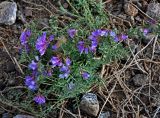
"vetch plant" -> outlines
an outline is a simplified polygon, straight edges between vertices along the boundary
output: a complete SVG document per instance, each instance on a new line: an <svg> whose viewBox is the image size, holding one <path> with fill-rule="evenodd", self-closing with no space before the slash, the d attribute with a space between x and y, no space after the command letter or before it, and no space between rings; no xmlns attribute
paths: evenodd
<svg viewBox="0 0 160 118"><path fill-rule="evenodd" d="M47 38L47 33L45 32L41 32L43 33L39 35L41 36L37 36L37 40L35 40L35 46L29 50L34 49L30 52L26 52L30 55L35 51L37 54L34 59L31 59L31 61L28 66L28 69L30 74L25 77L25 84L28 88L29 90L38 92L41 91L40 95L36 96L34 99L38 104L42 104L46 102L45 97L44 97L42 92L50 94L46 91L51 91L57 93L55 94L59 94L59 97L61 97L67 92L70 96L74 97L79 94L86 91L89 88L95 83L100 80L96 76L95 68L100 67L101 63L102 64L107 62L103 62L103 56L107 56L109 55L104 55L100 50L106 51L103 49L101 49L101 45L108 43L108 45L112 46L112 42L115 45L121 45L118 42L127 40L128 36L124 34L116 34L114 31L110 30L98 29L93 31L89 34L88 39L82 40L83 39L77 40L75 34L79 32L78 31L77 29L69 29L67 30L68 36L72 39L67 39L66 43L59 46L58 46L60 50L53 50L53 45L56 45L52 41L56 40L56 37L53 38L53 35L50 36L50 38ZM94 59L97 55L97 54L101 55L99 60ZM71 86L71 84L77 86L72 86L72 92L71 89L67 89L67 86ZM26 45L30 46L28 42L25 42L25 46ZM79 90L79 91L76 90L80 88L85 90L83 91ZM61 41L62 40L57 38L57 42ZM59 84L62 84L62 86L55 86ZM75 59L74 55L78 55ZM21 42L22 47L24 43ZM24 35L22 32L21 37ZM74 53L71 53L73 49ZM83 88L85 85L86 89ZM69 45L71 46L66 46ZM49 84L44 84L47 83ZM86 85L84 84L87 83ZM45 86L44 88L42 87ZM53 89L54 91L51 90ZM75 89L75 94L74 92Z"/></svg>
<svg viewBox="0 0 160 118"><path fill-rule="evenodd" d="M68 98L73 98L78 96L82 93L87 92L91 87L100 83L101 79L99 76L99 68L104 64L110 63L116 60L121 59L127 57L128 53L127 49L123 46L121 42L126 41L129 37L124 33L119 33L115 30L108 28L108 17L104 11L101 3L85 1L78 0L76 4L74 2L72 7L75 7L77 11L74 10L68 11L62 8L61 7L62 13L66 13L76 18L70 21L66 21L66 25L62 26L58 26L59 17L52 17L50 20L50 30L39 30L35 28L37 26L34 23L27 28L20 36L21 44L21 59L18 61L21 63L27 64L27 69L25 69L24 85L29 89L28 94L29 99L26 103L35 103L45 109L43 113L49 112L54 104L58 105L64 100ZM79 14L76 13L79 12Z"/></svg>

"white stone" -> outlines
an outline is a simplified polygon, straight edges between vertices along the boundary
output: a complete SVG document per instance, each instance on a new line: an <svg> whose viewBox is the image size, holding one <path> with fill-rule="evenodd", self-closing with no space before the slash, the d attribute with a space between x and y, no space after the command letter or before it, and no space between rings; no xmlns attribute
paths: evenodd
<svg viewBox="0 0 160 118"><path fill-rule="evenodd" d="M0 24L11 25L15 23L16 19L17 5L15 2L11 2L3 1L5 2L1 2L0 5Z"/></svg>

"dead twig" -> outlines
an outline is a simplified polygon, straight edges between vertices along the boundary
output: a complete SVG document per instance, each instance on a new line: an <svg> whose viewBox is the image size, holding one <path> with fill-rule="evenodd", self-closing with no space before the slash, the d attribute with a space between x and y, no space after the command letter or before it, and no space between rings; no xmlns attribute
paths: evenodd
<svg viewBox="0 0 160 118"><path fill-rule="evenodd" d="M39 5L35 3L24 0L21 0L24 2L28 4L34 5L34 6L38 7L42 7L43 8L50 13L50 16L53 16L53 13L48 9L44 6L43 5Z"/></svg>
<svg viewBox="0 0 160 118"><path fill-rule="evenodd" d="M18 62L16 58L14 56L12 59L12 57L4 43L2 39L2 37L0 37L1 41L2 44L5 50L9 56L15 66L16 64L22 74L24 74L23 69L22 71L21 67Z"/></svg>
<svg viewBox="0 0 160 118"><path fill-rule="evenodd" d="M108 95L108 98L107 96L106 100L103 105L99 113L98 118L100 117L100 115L102 112L105 106L108 101L108 100L113 92L116 86L117 82L118 81L116 81L113 87Z"/></svg>
<svg viewBox="0 0 160 118"><path fill-rule="evenodd" d="M14 60L21 73L24 75L24 73L20 65L15 57L13 57Z"/></svg>
<svg viewBox="0 0 160 118"><path fill-rule="evenodd" d="M139 8L138 9L137 5L133 4L130 0L128 3L129 3L135 7L137 9L144 15L148 17L149 19L154 20L154 19L145 13Z"/></svg>
<svg viewBox="0 0 160 118"><path fill-rule="evenodd" d="M156 116L159 112L160 108L160 105L156 110L155 114L154 114L153 118L156 118Z"/></svg>

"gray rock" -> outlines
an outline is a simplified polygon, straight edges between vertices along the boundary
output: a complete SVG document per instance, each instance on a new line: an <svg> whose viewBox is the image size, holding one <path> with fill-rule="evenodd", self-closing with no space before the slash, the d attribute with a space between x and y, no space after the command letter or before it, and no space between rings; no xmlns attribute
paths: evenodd
<svg viewBox="0 0 160 118"><path fill-rule="evenodd" d="M124 6L124 9L125 13L129 15L130 16L136 16L138 13L138 9L135 8L132 4L128 3L127 2Z"/></svg>
<svg viewBox="0 0 160 118"><path fill-rule="evenodd" d="M158 19L160 18L160 4L158 3L151 3L149 4L148 5L147 12L146 13L153 18Z"/></svg>
<svg viewBox="0 0 160 118"><path fill-rule="evenodd" d="M136 86L140 86L144 85L148 82L148 78L147 75L143 74L138 74L136 75L135 75L132 79L134 83Z"/></svg>
<svg viewBox="0 0 160 118"><path fill-rule="evenodd" d="M12 118L35 118L35 117L28 115L17 115Z"/></svg>
<svg viewBox="0 0 160 118"><path fill-rule="evenodd" d="M5 2L1 2L0 5L0 24L11 25L15 23L16 19L17 6L15 2L11 2L3 1Z"/></svg>
<svg viewBox="0 0 160 118"><path fill-rule="evenodd" d="M110 116L110 112L102 112L98 118L109 118Z"/></svg>
<svg viewBox="0 0 160 118"><path fill-rule="evenodd" d="M99 103L97 99L97 96L95 94L91 93L87 93L84 95L83 96L80 103L80 109L88 114L93 116L97 116L97 115L99 111Z"/></svg>

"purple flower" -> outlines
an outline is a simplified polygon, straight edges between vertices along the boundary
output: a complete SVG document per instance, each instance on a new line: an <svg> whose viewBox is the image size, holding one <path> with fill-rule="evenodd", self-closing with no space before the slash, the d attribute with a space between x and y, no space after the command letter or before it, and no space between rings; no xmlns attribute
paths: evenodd
<svg viewBox="0 0 160 118"><path fill-rule="evenodd" d="M100 29L96 30L91 33L93 35L91 36L97 37L101 35L102 35L102 31L103 30Z"/></svg>
<svg viewBox="0 0 160 118"><path fill-rule="evenodd" d="M59 57L57 57L53 56L50 61L52 64L52 66L53 68L57 66L62 66L62 63Z"/></svg>
<svg viewBox="0 0 160 118"><path fill-rule="evenodd" d="M88 55L89 49L87 46L84 51L86 55L87 53Z"/></svg>
<svg viewBox="0 0 160 118"><path fill-rule="evenodd" d="M56 44L52 46L52 50L57 50L58 49L57 44Z"/></svg>
<svg viewBox="0 0 160 118"><path fill-rule="evenodd" d="M69 76L69 72L65 72L65 73L59 75L59 78L63 79L68 77Z"/></svg>
<svg viewBox="0 0 160 118"><path fill-rule="evenodd" d="M107 30L105 30L105 32L104 36L108 37L107 36L109 35L109 31Z"/></svg>
<svg viewBox="0 0 160 118"><path fill-rule="evenodd" d="M71 60L68 58L66 58L65 62L67 66L70 66L71 64Z"/></svg>
<svg viewBox="0 0 160 118"><path fill-rule="evenodd" d="M69 76L70 72L69 66L67 66L63 65L60 69L60 72L64 72L60 74L59 77L59 78L63 78L61 79L66 78Z"/></svg>
<svg viewBox="0 0 160 118"><path fill-rule="evenodd" d="M31 36L31 30L26 30L26 36L29 37Z"/></svg>
<svg viewBox="0 0 160 118"><path fill-rule="evenodd" d="M27 42L26 32L24 32L26 31L22 32L20 37L21 45L25 45Z"/></svg>
<svg viewBox="0 0 160 118"><path fill-rule="evenodd" d="M88 79L90 76L91 75L87 72L82 72L82 75L83 79Z"/></svg>
<svg viewBox="0 0 160 118"><path fill-rule="evenodd" d="M53 41L54 39L54 35L50 35L49 38L50 41Z"/></svg>
<svg viewBox="0 0 160 118"><path fill-rule="evenodd" d="M45 103L46 101L45 97L42 95L38 95L36 96L35 96L33 100L38 104L40 105Z"/></svg>
<svg viewBox="0 0 160 118"><path fill-rule="evenodd" d="M98 45L97 39L96 41L91 41L91 47L97 47Z"/></svg>
<svg viewBox="0 0 160 118"><path fill-rule="evenodd" d="M95 52L98 45L97 39L96 41L92 41L91 43L90 50L91 52Z"/></svg>
<svg viewBox="0 0 160 118"><path fill-rule="evenodd" d="M96 51L96 47L91 46L90 48L89 48L92 53L95 53Z"/></svg>
<svg viewBox="0 0 160 118"><path fill-rule="evenodd" d="M125 40L128 39L128 35L122 34L121 35L121 40Z"/></svg>
<svg viewBox="0 0 160 118"><path fill-rule="evenodd" d="M51 77L52 75L52 69L48 69L47 74L47 76Z"/></svg>
<svg viewBox="0 0 160 118"><path fill-rule="evenodd" d="M65 72L69 70L69 67L64 65L60 68L61 73L62 72Z"/></svg>
<svg viewBox="0 0 160 118"><path fill-rule="evenodd" d="M76 29L70 29L68 30L67 31L69 36L72 38L76 35L77 31Z"/></svg>
<svg viewBox="0 0 160 118"><path fill-rule="evenodd" d="M144 30L143 28L143 34L144 36L148 34L149 33L149 29L145 28Z"/></svg>
<svg viewBox="0 0 160 118"><path fill-rule="evenodd" d="M37 88L36 82L34 81L33 77L29 76L26 76L25 79L25 85L31 90L36 90Z"/></svg>
<svg viewBox="0 0 160 118"><path fill-rule="evenodd" d="M36 62L33 60L32 61L29 65L29 67L28 65L29 69L36 70L38 66Z"/></svg>
<svg viewBox="0 0 160 118"><path fill-rule="evenodd" d="M22 32L20 37L21 45L25 45L24 46L26 45L28 41L27 40L31 35L31 31L29 30L24 30L26 31Z"/></svg>
<svg viewBox="0 0 160 118"><path fill-rule="evenodd" d="M107 36L108 34L107 30L101 30L100 35L101 36Z"/></svg>
<svg viewBox="0 0 160 118"><path fill-rule="evenodd" d="M38 38L36 44L36 48L40 53L41 56L44 55L45 52L48 46L48 42L46 40L46 32L43 32L42 36Z"/></svg>
<svg viewBox="0 0 160 118"><path fill-rule="evenodd" d="M91 35L87 38L90 39L92 41L98 40L97 39L97 37L96 37L92 35Z"/></svg>
<svg viewBox="0 0 160 118"><path fill-rule="evenodd" d="M82 54L85 48L84 41L79 41L77 46L78 50L80 53L81 54Z"/></svg>
<svg viewBox="0 0 160 118"><path fill-rule="evenodd" d="M115 42L118 42L119 41L119 37L117 36L115 36L114 39Z"/></svg>
<svg viewBox="0 0 160 118"><path fill-rule="evenodd" d="M110 33L111 38L112 37L116 37L116 33L115 32L111 30Z"/></svg>

